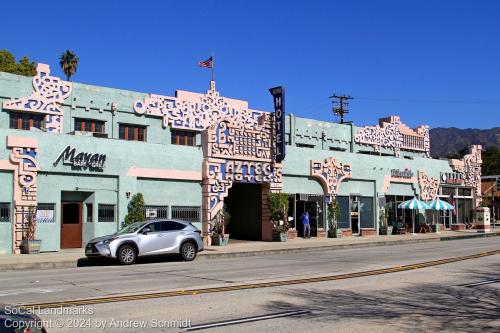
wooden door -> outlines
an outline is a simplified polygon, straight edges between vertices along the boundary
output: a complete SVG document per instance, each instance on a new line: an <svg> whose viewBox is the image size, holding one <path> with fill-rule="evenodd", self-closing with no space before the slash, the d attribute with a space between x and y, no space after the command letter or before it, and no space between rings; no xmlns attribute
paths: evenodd
<svg viewBox="0 0 500 333"><path fill-rule="evenodd" d="M82 248L82 202L62 202L61 227L61 248Z"/></svg>

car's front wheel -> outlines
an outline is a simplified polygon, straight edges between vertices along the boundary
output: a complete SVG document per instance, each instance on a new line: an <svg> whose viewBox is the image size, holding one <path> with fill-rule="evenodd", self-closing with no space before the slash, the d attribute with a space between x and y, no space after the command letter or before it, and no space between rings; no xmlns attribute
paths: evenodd
<svg viewBox="0 0 500 333"><path fill-rule="evenodd" d="M195 244L191 242L187 242L183 244L182 245L180 251L181 258L185 261L191 261L195 259L197 254L197 248Z"/></svg>
<svg viewBox="0 0 500 333"><path fill-rule="evenodd" d="M137 258L137 252L135 248L133 246L129 245L124 245L119 248L117 255L119 262L124 265L129 265L134 264Z"/></svg>

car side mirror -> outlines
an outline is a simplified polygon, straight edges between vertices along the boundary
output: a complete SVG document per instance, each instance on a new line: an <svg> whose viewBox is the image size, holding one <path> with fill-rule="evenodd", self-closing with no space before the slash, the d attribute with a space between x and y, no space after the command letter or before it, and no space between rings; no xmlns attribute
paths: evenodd
<svg viewBox="0 0 500 333"><path fill-rule="evenodd" d="M151 229L149 228L145 228L143 229L142 229L141 233L145 235L147 235L150 231L151 233Z"/></svg>

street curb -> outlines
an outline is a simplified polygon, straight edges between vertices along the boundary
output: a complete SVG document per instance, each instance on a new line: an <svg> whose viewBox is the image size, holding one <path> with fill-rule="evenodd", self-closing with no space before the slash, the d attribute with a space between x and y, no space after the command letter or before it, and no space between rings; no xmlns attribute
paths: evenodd
<svg viewBox="0 0 500 333"><path fill-rule="evenodd" d="M421 239L406 239L394 241L388 241L347 244L333 244L329 245L308 247L260 250L225 253L209 253L205 252L197 257L196 261L205 260L209 260L229 258L237 258L250 257L264 255L289 254L304 252L309 252L327 250L336 250L385 246L423 243L467 239L500 236L500 233L490 233L488 234L477 234L454 236L445 236L437 238ZM89 261L84 257L74 260L26 263L4 264L0 264L0 271L35 270L57 269L66 268L89 267Z"/></svg>

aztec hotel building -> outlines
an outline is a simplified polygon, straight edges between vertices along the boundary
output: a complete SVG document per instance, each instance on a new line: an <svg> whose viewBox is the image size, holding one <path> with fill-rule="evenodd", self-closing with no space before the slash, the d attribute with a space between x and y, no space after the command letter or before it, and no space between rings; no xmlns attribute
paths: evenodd
<svg viewBox="0 0 500 333"><path fill-rule="evenodd" d="M344 235L373 236L378 234L381 207L388 206L390 226L412 215L396 207L398 203L416 196L426 201L439 197L456 205L454 212L441 212L438 217L443 229L459 229L472 220L474 209L480 202L481 146L473 146L463 160L432 159L429 155L429 126L409 128L397 116L383 117L377 125L361 127L302 118L289 114L284 117L285 127L286 157L279 163L275 157L275 113L252 110L246 101L222 97L212 81L206 93L177 91L174 97L142 93L69 82L51 75L49 65L37 64L37 75L32 78L0 72L0 253L18 253L26 211L35 206L37 220L36 239L42 239L42 251L57 251L64 248L78 248L94 237L115 232L127 213L127 206L134 193L142 193L146 201L145 216L187 219L197 225L207 235L211 219L225 203L232 217L227 229L232 239L271 240L272 232L266 195L271 191L289 193L291 225L301 236L300 214L306 209L310 211L312 236L325 237L328 226L326 222L326 201L335 196L341 207L339 226Z"/></svg>

